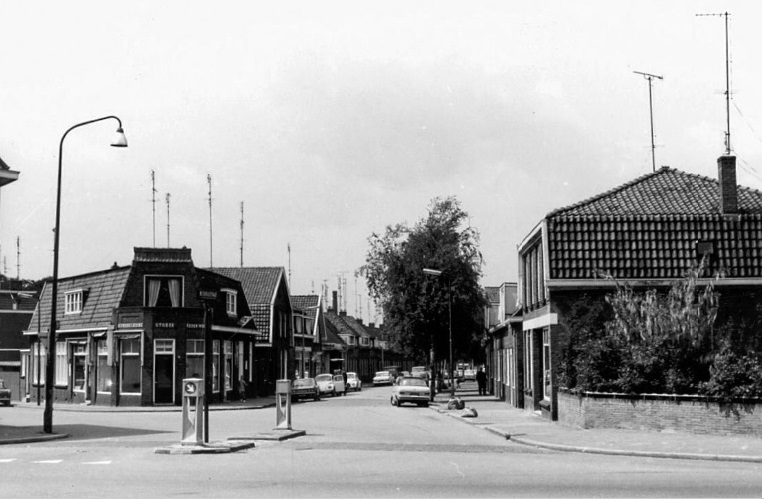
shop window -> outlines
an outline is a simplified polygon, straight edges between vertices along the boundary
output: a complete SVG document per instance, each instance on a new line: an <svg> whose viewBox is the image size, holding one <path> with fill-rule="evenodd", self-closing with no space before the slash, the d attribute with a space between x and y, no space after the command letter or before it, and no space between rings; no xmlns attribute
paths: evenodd
<svg viewBox="0 0 764 500"><path fill-rule="evenodd" d="M46 356L47 350L45 345L40 342L36 342L32 347L31 352L31 362L30 371L32 379L32 383L35 385L44 385L45 381L46 365Z"/></svg>
<svg viewBox="0 0 764 500"><path fill-rule="evenodd" d="M97 389L96 387L97 392L105 392L107 393L111 391L112 384L111 373L111 367L108 366L108 347L107 340L102 339L97 341L97 367L96 365L97 372L96 381Z"/></svg>
<svg viewBox="0 0 764 500"><path fill-rule="evenodd" d="M204 340L186 340L186 378L203 378L204 374Z"/></svg>
<svg viewBox="0 0 764 500"><path fill-rule="evenodd" d="M145 278L144 305L150 307L183 307L183 296L182 277L176 277L150 276Z"/></svg>
<svg viewBox="0 0 764 500"><path fill-rule="evenodd" d="M212 382L213 392L220 392L220 340L213 340L212 357Z"/></svg>
<svg viewBox="0 0 764 500"><path fill-rule="evenodd" d="M68 291L64 295L65 308L64 309L65 314L78 314L82 312L83 300L83 290Z"/></svg>
<svg viewBox="0 0 764 500"><path fill-rule="evenodd" d="M141 355L140 348L141 344L140 339L123 339L120 343L120 355L121 381L120 392L124 394L140 394L141 390Z"/></svg>
<svg viewBox="0 0 764 500"><path fill-rule="evenodd" d="M544 388L543 396L545 400L550 400L552 388L551 359L550 330L547 328L543 330L543 390Z"/></svg>
<svg viewBox="0 0 764 500"><path fill-rule="evenodd" d="M76 343L72 345L72 350L73 380L74 384L73 389L76 391L85 391L85 379L86 353L86 343Z"/></svg>
<svg viewBox="0 0 764 500"><path fill-rule="evenodd" d="M56 345L55 378L55 385L60 386L68 386L68 368L67 349L66 342L57 342Z"/></svg>
<svg viewBox="0 0 764 500"><path fill-rule="evenodd" d="M20 377L26 379L28 370L29 350L21 350L21 354Z"/></svg>
<svg viewBox="0 0 764 500"><path fill-rule="evenodd" d="M229 391L233 389L232 382L233 364L233 360L232 341L224 341L224 370L225 390Z"/></svg>

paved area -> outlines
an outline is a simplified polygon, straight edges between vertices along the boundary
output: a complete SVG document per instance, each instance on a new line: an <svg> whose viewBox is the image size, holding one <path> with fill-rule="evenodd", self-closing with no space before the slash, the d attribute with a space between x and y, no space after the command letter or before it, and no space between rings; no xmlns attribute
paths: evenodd
<svg viewBox="0 0 764 500"><path fill-rule="evenodd" d="M449 395L445 393L438 394L434 409L471 425L479 426L502 437L527 445L572 452L635 455L669 458L761 462L762 450L761 436L732 436L702 435L674 432L640 431L620 429L585 429L569 427L556 422L551 422L535 414L514 408L492 396L479 396L474 384L466 383L456 394L467 406L475 409L479 415L475 418L463 418L464 411L446 409Z"/></svg>
<svg viewBox="0 0 764 500"><path fill-rule="evenodd" d="M590 453L615 454L689 459L761 462L762 446L761 436L725 436L703 435L675 432L638 431L615 429L579 429L548 421L535 414L514 408L492 396L479 396L474 383L466 383L456 392L466 405L475 409L478 415L474 418L463 418L464 411L447 409L448 393L439 393L431 409L449 417L460 420L466 425L477 426L497 435L497 439L510 439L521 444L563 451ZM41 425L8 425L3 416L3 411L13 411L13 408L3 408L0 412L0 444L16 443L65 438L65 435L50 435L42 433ZM143 407L107 407L58 404L54 411L81 412L180 412L182 408L175 406ZM230 411L271 407L275 405L275 397L270 397L210 405L210 411ZM36 403L15 403L20 407L37 407Z"/></svg>

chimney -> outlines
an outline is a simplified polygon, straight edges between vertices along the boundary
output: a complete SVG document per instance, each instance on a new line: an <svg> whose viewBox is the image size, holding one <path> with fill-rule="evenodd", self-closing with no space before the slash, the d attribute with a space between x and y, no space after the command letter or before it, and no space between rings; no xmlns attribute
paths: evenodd
<svg viewBox="0 0 764 500"><path fill-rule="evenodd" d="M720 210L722 214L733 214L738 212L737 186L736 179L736 156L722 156L717 159L718 166L719 190Z"/></svg>
<svg viewBox="0 0 764 500"><path fill-rule="evenodd" d="M332 295L332 308L335 313L338 312L338 292L333 290Z"/></svg>

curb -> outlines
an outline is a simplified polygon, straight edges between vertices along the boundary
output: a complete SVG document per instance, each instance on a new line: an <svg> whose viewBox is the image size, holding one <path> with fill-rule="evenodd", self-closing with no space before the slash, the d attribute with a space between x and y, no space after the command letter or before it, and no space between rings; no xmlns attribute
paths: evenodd
<svg viewBox="0 0 764 500"><path fill-rule="evenodd" d="M19 444L51 441L70 437L70 434L51 434L49 435L38 435L25 437L11 438L0 439L0 445L13 444Z"/></svg>
<svg viewBox="0 0 764 500"><path fill-rule="evenodd" d="M154 406L139 407L120 407L98 406L86 406L72 405L68 408L66 404L60 404L55 406L55 411L74 412L105 413L157 413L182 412L182 406L152 407ZM258 405L242 406L220 406L210 407L208 411L230 411L253 410L268 408L276 406L276 402L272 402ZM37 405L17 404L16 407L21 408L37 408Z"/></svg>
<svg viewBox="0 0 764 500"><path fill-rule="evenodd" d="M749 463L762 463L762 456L723 455L657 452L611 449L595 448L540 442L525 438L513 437L509 433L494 427L482 425L464 418L457 414L438 408L431 408L439 413L449 416L470 425L480 427L485 430L516 443L528 446L558 451L610 455L633 456L642 457L676 459L718 461L744 462Z"/></svg>

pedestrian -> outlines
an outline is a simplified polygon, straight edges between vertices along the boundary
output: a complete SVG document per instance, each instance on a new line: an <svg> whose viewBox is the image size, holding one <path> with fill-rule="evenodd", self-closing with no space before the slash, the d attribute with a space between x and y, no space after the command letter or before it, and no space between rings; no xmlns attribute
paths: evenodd
<svg viewBox="0 0 764 500"><path fill-rule="evenodd" d="M342 372L342 374L344 385L344 393L346 396L348 387L347 386L347 373L344 369Z"/></svg>
<svg viewBox="0 0 764 500"><path fill-rule="evenodd" d="M242 375L239 380L238 388L239 390L240 399L242 402L246 402L246 388L248 385L243 375Z"/></svg>
<svg viewBox="0 0 764 500"><path fill-rule="evenodd" d="M486 388L487 376L482 367L478 371L476 375L476 380L478 384L479 395L486 395Z"/></svg>

